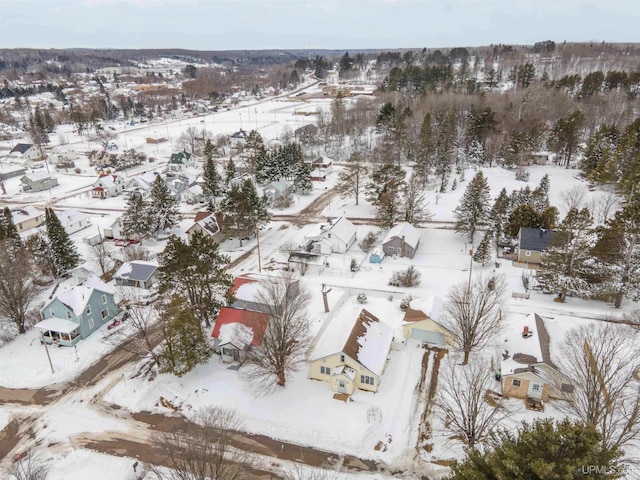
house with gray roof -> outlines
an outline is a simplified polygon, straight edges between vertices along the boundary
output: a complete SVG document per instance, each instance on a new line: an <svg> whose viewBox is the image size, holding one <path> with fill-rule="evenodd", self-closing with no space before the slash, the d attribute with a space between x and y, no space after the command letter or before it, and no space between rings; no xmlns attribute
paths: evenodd
<svg viewBox="0 0 640 480"><path fill-rule="evenodd" d="M548 229L523 227L519 229L518 238L518 249L517 258L518 262L540 264L542 254L550 245L555 233L554 231Z"/></svg>
<svg viewBox="0 0 640 480"><path fill-rule="evenodd" d="M114 275L115 282L117 286L131 287L149 289L157 282L155 274L159 266L156 262L148 261L135 260L133 261L123 263Z"/></svg>
<svg viewBox="0 0 640 480"><path fill-rule="evenodd" d="M413 258L420 242L421 232L408 222L403 222L390 229L382 242L382 247L383 251L386 256L392 256L396 255L402 257Z"/></svg>
<svg viewBox="0 0 640 480"><path fill-rule="evenodd" d="M21 179L21 184L23 192L37 192L44 191L59 185L58 181L56 177L46 172L40 172L36 173L25 174Z"/></svg>

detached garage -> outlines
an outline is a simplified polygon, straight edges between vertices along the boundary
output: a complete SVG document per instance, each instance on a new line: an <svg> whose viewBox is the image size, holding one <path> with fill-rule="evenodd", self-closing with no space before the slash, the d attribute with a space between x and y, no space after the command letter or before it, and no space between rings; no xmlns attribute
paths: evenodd
<svg viewBox="0 0 640 480"><path fill-rule="evenodd" d="M442 325L433 319L438 317L439 311L444 302L440 297L435 296L422 300L416 300L412 302L413 308L409 307L405 312L403 323L403 336L407 339L413 339L423 343L441 347L445 347L452 343L451 338L451 333Z"/></svg>

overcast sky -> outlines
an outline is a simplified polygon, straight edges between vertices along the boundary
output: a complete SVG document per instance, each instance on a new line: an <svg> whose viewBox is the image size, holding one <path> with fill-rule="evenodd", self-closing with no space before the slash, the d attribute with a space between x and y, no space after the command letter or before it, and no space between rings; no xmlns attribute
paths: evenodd
<svg viewBox="0 0 640 480"><path fill-rule="evenodd" d="M640 42L640 0L308 0L0 0L0 47L68 48L72 47L107 48L166 48L171 47L203 50L324 48L342 50L372 48L403 48L477 46L501 43L512 44L528 44L547 39L557 41Z"/></svg>

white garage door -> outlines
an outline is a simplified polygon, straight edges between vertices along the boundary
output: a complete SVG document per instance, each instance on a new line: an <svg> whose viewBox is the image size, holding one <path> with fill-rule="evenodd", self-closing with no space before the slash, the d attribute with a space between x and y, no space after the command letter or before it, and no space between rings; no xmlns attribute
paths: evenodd
<svg viewBox="0 0 640 480"><path fill-rule="evenodd" d="M445 345L445 338L441 333L426 331L419 329L413 328L411 331L411 338L415 339L422 342L431 344L440 345Z"/></svg>

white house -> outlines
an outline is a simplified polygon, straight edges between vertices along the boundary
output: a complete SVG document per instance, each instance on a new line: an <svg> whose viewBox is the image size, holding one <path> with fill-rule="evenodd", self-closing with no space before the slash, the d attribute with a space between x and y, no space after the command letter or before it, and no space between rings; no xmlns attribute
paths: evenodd
<svg viewBox="0 0 640 480"><path fill-rule="evenodd" d="M335 221L329 220L327 224L316 225L318 226L305 237L307 244L311 246L313 251L319 253L346 253L356 240L357 229L349 220L344 217L338 217ZM327 252L323 245L330 245L331 252Z"/></svg>
<svg viewBox="0 0 640 480"><path fill-rule="evenodd" d="M70 209L56 214L62 225L68 234L72 234L88 227L92 225L91 221L88 215L74 209Z"/></svg>
<svg viewBox="0 0 640 480"><path fill-rule="evenodd" d="M18 232L21 233L39 226L43 224L45 220L45 216L44 212L38 210L32 206L23 206L23 207L12 209L11 212L12 220Z"/></svg>
<svg viewBox="0 0 640 480"><path fill-rule="evenodd" d="M325 331L313 350L309 367L309 378L324 381L330 384L333 392L350 395L356 388L368 391L377 392L386 363L389 356L394 335L393 329L366 309L362 309L357 318L331 323L333 328Z"/></svg>
<svg viewBox="0 0 640 480"><path fill-rule="evenodd" d="M92 196L95 198L104 198L117 196L125 190L125 181L122 176L111 174L104 174L106 175L101 175L95 183L92 192Z"/></svg>
<svg viewBox="0 0 640 480"><path fill-rule="evenodd" d="M24 175L21 179L22 190L25 192L38 192L47 190L59 185L58 181L56 177L47 172L38 172Z"/></svg>
<svg viewBox="0 0 640 480"><path fill-rule="evenodd" d="M202 203L205 199L201 185L193 185L185 189L181 194L181 200L189 204Z"/></svg>
<svg viewBox="0 0 640 480"><path fill-rule="evenodd" d="M37 146L32 144L19 143L10 151L9 156L11 159L23 164L25 163L30 164L31 161L39 159L41 157L40 152Z"/></svg>

